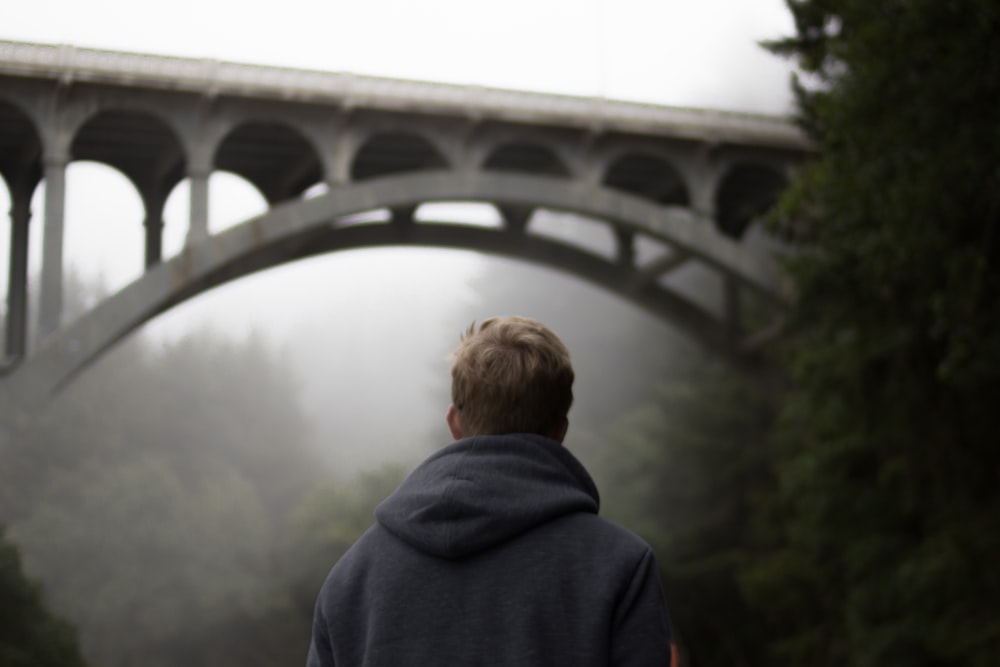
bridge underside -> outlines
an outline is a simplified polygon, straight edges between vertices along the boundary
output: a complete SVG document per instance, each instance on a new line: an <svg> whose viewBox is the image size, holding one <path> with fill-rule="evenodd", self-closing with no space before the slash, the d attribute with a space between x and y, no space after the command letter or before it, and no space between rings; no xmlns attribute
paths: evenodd
<svg viewBox="0 0 1000 667"><path fill-rule="evenodd" d="M393 245L410 245L468 249L521 259L564 270L614 292L680 327L757 382L769 383L775 379L762 349L778 326L783 289L771 260L751 253L684 208L664 206L608 188L590 187L553 177L441 171L379 178L335 187L319 197L278 204L264 214L187 247L178 256L150 268L139 279L45 341L43 345L0 384L3 402L31 412L117 341L152 318L178 304L230 280L299 259L343 249ZM563 240L531 233L525 226L533 211L541 208L578 214L604 223L615 243L610 252L599 253ZM446 201L493 203L504 219L500 226L487 227L414 220L414 212L420 204ZM723 307L714 312L674 288L669 278L674 271L694 261L718 273L724 288ZM374 209L387 209L390 213L384 221L357 222L349 216ZM745 315L747 301L755 303L755 316L767 311L772 317L751 328ZM663 249L651 257L639 259L639 244Z"/></svg>

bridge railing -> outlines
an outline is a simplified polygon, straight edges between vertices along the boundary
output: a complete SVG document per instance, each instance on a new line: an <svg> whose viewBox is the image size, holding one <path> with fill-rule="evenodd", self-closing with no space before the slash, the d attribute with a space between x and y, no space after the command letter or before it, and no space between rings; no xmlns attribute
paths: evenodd
<svg viewBox="0 0 1000 667"><path fill-rule="evenodd" d="M341 103L345 107L360 106L397 109L401 106L417 110L537 121L541 118L572 126L624 129L647 131L668 129L677 136L746 142L801 149L809 145L802 132L785 117L702 109L679 108L612 100L598 97L581 97L463 85L404 80L343 73L243 64L215 60L117 52L63 45L45 45L0 40L0 74L57 76L63 80L128 82L170 89L184 89L211 94L226 93Z"/></svg>

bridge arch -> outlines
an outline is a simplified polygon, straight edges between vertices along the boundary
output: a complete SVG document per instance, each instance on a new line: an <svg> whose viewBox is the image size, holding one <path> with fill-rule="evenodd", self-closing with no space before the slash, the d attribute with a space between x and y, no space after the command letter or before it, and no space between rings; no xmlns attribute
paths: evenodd
<svg viewBox="0 0 1000 667"><path fill-rule="evenodd" d="M340 224L343 217L372 208L373 202L394 211L433 201L476 201L569 211L609 222L620 241L635 235L649 236L718 270L733 283L780 305L785 289L768 258L754 256L692 215L605 188L590 188L562 179L503 174L455 174L442 171L383 178L333 188L327 194L277 205L265 213L187 248L177 257L151 268L139 279L52 337L2 385L22 404L39 404L126 334L166 310L222 283L291 261L343 249L392 245L413 245L468 249L523 259L563 270L605 287L657 315L671 321L752 377L766 377L769 368L760 355L761 332L740 332L737 322L721 320L654 279L666 270L663 266L641 266L618 258L611 260L551 239L525 234L524 230L450 224L414 223L412 216L365 224Z"/></svg>

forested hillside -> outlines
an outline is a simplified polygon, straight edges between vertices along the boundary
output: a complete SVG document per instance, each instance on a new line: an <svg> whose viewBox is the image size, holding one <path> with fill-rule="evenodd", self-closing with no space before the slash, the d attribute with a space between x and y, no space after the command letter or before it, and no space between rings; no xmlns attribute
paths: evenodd
<svg viewBox="0 0 1000 667"><path fill-rule="evenodd" d="M308 428L296 410L294 381L282 371L272 352L252 339L238 345L204 333L158 351L134 338L71 385L28 431L12 441L12 451L4 452L2 518L24 554L30 572L44 583L47 599L78 627L85 654L94 665L147 664L268 664L302 655L303 631L291 602L281 577L291 533L290 513L319 478L305 444ZM225 656L234 633L244 637L239 655Z"/></svg>

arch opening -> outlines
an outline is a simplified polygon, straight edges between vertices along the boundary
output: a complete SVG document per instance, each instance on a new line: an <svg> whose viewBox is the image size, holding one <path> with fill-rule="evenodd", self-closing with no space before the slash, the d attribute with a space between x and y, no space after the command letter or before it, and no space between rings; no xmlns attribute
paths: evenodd
<svg viewBox="0 0 1000 667"><path fill-rule="evenodd" d="M117 168L106 163L84 160L71 162L66 171L66 193L64 217L64 319L71 321L91 308L100 298L116 292L143 274L144 265L145 229L145 213L142 199L133 181Z"/></svg>
<svg viewBox="0 0 1000 667"><path fill-rule="evenodd" d="M168 124L151 113L125 110L103 110L89 118L80 128L74 137L70 148L71 158L75 160L99 162L115 168L135 184L142 197L155 197L157 192L164 197L185 175L186 156L175 132ZM159 211L148 211L154 215Z"/></svg>
<svg viewBox="0 0 1000 667"><path fill-rule="evenodd" d="M503 171L562 177L569 177L570 173L568 168L550 147L524 142L511 142L496 148L483 162L482 169L488 171Z"/></svg>
<svg viewBox="0 0 1000 667"><path fill-rule="evenodd" d="M445 223L458 224L491 228L501 228L503 224L502 216L495 206L489 203L471 201L459 202L440 201L436 202L427 202L418 206L414 214L415 222Z"/></svg>
<svg viewBox="0 0 1000 667"><path fill-rule="evenodd" d="M364 143L355 156L351 165L350 174L352 180L361 181L375 177L404 172L429 170L449 167L448 163L428 140L418 135L403 133L387 133L373 136Z"/></svg>
<svg viewBox="0 0 1000 667"><path fill-rule="evenodd" d="M218 147L214 159L215 166L220 170L233 173L250 182L262 193L267 201L272 204L302 196L310 187L323 182L324 176L322 164L317 150L302 134L285 124L272 122L248 122L238 126L228 133Z"/></svg>
<svg viewBox="0 0 1000 667"><path fill-rule="evenodd" d="M573 213L545 208L538 208L533 212L527 226L527 233L554 240L578 248L610 261L616 257L616 244L613 232L606 221Z"/></svg>
<svg viewBox="0 0 1000 667"><path fill-rule="evenodd" d="M630 153L619 157L610 164L603 178L603 184L609 187L633 194L663 205L687 206L691 202L687 185L678 170L666 160L652 155L639 153L634 155Z"/></svg>

